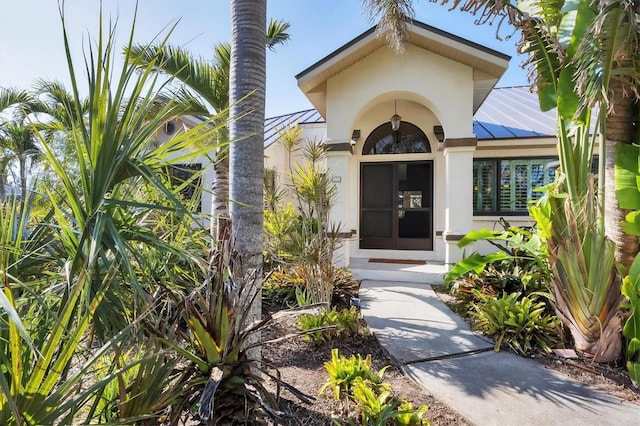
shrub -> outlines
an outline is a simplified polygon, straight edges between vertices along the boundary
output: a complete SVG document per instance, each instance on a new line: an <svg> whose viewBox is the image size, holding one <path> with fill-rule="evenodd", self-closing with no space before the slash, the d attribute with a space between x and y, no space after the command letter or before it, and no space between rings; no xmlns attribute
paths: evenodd
<svg viewBox="0 0 640 426"><path fill-rule="evenodd" d="M532 293L546 290L551 279L551 273L545 241L538 231L517 227L510 226L503 218L500 222L503 231L491 231L486 229L470 232L457 244L461 247L480 241L485 241L498 248L498 252L484 256L477 253L473 253L454 266L445 279L446 284L453 294L468 302L469 298L473 299L471 290L477 289L486 295L500 296L504 293L520 292L524 297Z"/></svg>
<svg viewBox="0 0 640 426"><path fill-rule="evenodd" d="M269 306L275 310L289 307L308 305L312 300L305 268L300 265L294 265L289 267L281 266L271 271L266 280L263 287L263 297L266 301L265 305ZM354 279L350 271L345 268L333 268L334 272L333 281L333 294L331 298L331 305L341 308L346 308L350 306L350 299L358 294L359 282Z"/></svg>
<svg viewBox="0 0 640 426"><path fill-rule="evenodd" d="M307 342L317 344L323 343L330 340L335 337L341 337L356 336L361 332L360 321L360 313L354 306L349 309L344 309L338 312L335 308L330 310L323 309L319 314L302 314L299 319L299 325L303 331L309 331L310 333L303 336L302 339ZM312 331L315 329L320 329L322 330Z"/></svg>
<svg viewBox="0 0 640 426"><path fill-rule="evenodd" d="M537 300L536 296L520 298L520 293L504 294L499 298L489 297L474 289L474 294L480 301L471 304L472 309L469 313L477 320L473 328L487 335L495 336L495 351L499 350L501 346L506 345L521 354L529 354L534 347L539 347L550 353L550 346L556 343L559 328L561 321L554 315L545 314L545 303Z"/></svg>
<svg viewBox="0 0 640 426"><path fill-rule="evenodd" d="M371 356L369 355L363 359L361 355L353 356L347 358L338 354L338 349L333 348L332 351L332 357L330 361L324 363L325 370L327 371L328 379L319 390L321 394L328 388L333 390L334 399L339 400L342 393L351 395L352 389L358 379L377 387L389 387L383 385L382 377L387 367L383 368L376 373L371 370Z"/></svg>
<svg viewBox="0 0 640 426"><path fill-rule="evenodd" d="M387 389L383 387L381 391L377 391L366 382L358 378L355 382L352 393L355 401L360 405L361 411L361 425L384 426L396 421L390 424L404 425L408 426L429 425L429 421L422 418L428 409L427 405L423 405L417 409L409 402L394 398L391 392Z"/></svg>
<svg viewBox="0 0 640 426"><path fill-rule="evenodd" d="M359 355L348 358L338 355L338 349L332 349L332 360L324 364L329 377L327 381L320 389L320 393L329 388L333 389L334 397L337 401L343 396L347 401L352 400L360 407L361 425L385 425L390 424L407 425L429 425L428 420L422 418L428 409L426 404L415 410L411 403L393 396L390 385L382 380L386 367L373 374L371 368L371 356L364 358ZM356 424L351 420L349 424Z"/></svg>

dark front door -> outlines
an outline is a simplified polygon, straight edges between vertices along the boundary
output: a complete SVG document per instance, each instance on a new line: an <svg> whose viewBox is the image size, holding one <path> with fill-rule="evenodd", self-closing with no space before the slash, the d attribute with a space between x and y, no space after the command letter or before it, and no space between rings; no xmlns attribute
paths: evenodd
<svg viewBox="0 0 640 426"><path fill-rule="evenodd" d="M360 249L433 250L433 161L420 161L418 162L361 163L361 176Z"/></svg>

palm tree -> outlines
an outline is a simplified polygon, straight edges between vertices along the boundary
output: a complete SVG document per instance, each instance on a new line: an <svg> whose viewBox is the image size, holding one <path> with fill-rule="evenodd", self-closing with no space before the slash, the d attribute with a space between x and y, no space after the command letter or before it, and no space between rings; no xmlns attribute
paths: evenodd
<svg viewBox="0 0 640 426"><path fill-rule="evenodd" d="M266 33L266 0L231 0L232 33L229 100L231 105L229 131L231 140L238 141L230 146L230 198L235 200L230 209L232 232L235 247L246 267L260 269L262 257L263 210L264 132L266 73L266 54L261 36Z"/></svg>
<svg viewBox="0 0 640 426"><path fill-rule="evenodd" d="M158 58L155 66L164 73L173 76L183 84L178 93L178 97L185 99L191 98L192 107L187 114L210 116L217 114L216 123L221 128L217 135L219 148L214 159L214 182L211 215L216 218L212 223L212 234L214 227L218 241L228 239L229 233L228 225L229 211L229 184L228 131L225 125L229 106L229 82L231 55L231 45L225 42L216 44L214 48L214 57L212 61L196 58L184 48L173 46L164 46L158 55L158 46L135 45L129 50L125 50L125 54L129 54L129 62L139 67L147 67L154 58ZM288 29L291 24L271 18L266 33L266 47L273 51L279 45L285 44L289 39Z"/></svg>
<svg viewBox="0 0 640 426"><path fill-rule="evenodd" d="M17 162L18 166L19 183L22 197L26 196L27 190L27 172L30 167L29 160L39 153L35 139L34 128L30 123L27 116L33 111L36 100L32 94L21 90L0 88L0 148L2 152L2 158L0 162L0 200L4 200L6 196L5 186L7 175L12 163Z"/></svg>

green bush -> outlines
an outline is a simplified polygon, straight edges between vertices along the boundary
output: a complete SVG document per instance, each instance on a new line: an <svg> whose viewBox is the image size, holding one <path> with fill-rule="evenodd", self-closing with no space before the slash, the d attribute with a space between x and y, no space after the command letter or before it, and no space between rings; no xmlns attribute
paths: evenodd
<svg viewBox="0 0 640 426"><path fill-rule="evenodd" d="M319 344L329 341L335 337L341 337L356 336L362 332L366 334L366 330L361 330L360 321L360 313L354 306L349 309L344 309L338 312L335 308L330 310L323 309L319 314L302 314L299 319L299 325L303 331L310 331L310 333L302 336L303 340L310 343ZM322 330L314 331L311 330L322 328Z"/></svg>
<svg viewBox="0 0 640 426"><path fill-rule="evenodd" d="M429 421L422 418L428 409L427 405L423 405L417 409L409 402L394 398L391 392L383 386L381 391L372 386L368 383L359 378L356 380L352 390L353 398L360 406L361 412L361 424L372 426L384 426L390 424L395 424L405 426L410 426L429 425Z"/></svg>
<svg viewBox="0 0 640 426"><path fill-rule="evenodd" d="M308 282L306 269L299 265L295 265L288 267L280 266L270 272L263 286L263 297L266 305L270 306L275 310L307 305L311 300L311 293ZM345 308L350 306L350 299L358 294L359 282L354 279L350 271L345 268L335 268L335 272L332 298L331 305L340 308Z"/></svg>
<svg viewBox="0 0 640 426"><path fill-rule="evenodd" d="M376 373L371 370L371 356L369 355L363 359L361 355L353 356L347 358L338 354L338 349L333 348L332 351L332 357L330 361L324 363L325 370L327 371L328 379L323 385L320 390L321 395L327 389L332 389L335 400L340 400L341 394L351 395L353 387L358 379L368 383L373 386L378 387L383 387L382 377L387 367L383 368Z"/></svg>
<svg viewBox="0 0 640 426"><path fill-rule="evenodd" d="M505 345L522 354L529 354L534 347L538 347L550 353L550 347L557 342L557 337L561 321L554 315L545 314L546 306L544 302L540 301L534 296L521 298L521 293L504 294L499 298L489 297L474 289L473 294L481 301L472 303L469 313L476 321L473 328L496 338L495 348L496 352Z"/></svg>
<svg viewBox="0 0 640 426"><path fill-rule="evenodd" d="M386 367L375 373L371 370L371 359L370 355L363 359L360 355L350 357L338 356L338 349L332 349L332 359L324 364L329 380L319 389L322 394L328 387L333 390L334 397L337 401L343 396L347 402L352 399L360 408L361 425L385 425L390 424L407 425L429 425L428 420L422 418L429 407L425 405L415 409L411 403L393 396L390 385L382 380ZM356 424L351 420L349 424Z"/></svg>
<svg viewBox="0 0 640 426"><path fill-rule="evenodd" d="M474 296L473 290L477 290L486 296L499 297L503 295L518 292L524 297L533 293L547 291L551 278L551 273L545 241L537 229L528 229L512 226L502 218L499 223L504 230L498 231L491 231L486 229L470 232L457 244L461 247L480 241L486 241L496 247L500 251L487 255L473 253L455 265L447 276L445 282L451 294L466 305L481 300Z"/></svg>

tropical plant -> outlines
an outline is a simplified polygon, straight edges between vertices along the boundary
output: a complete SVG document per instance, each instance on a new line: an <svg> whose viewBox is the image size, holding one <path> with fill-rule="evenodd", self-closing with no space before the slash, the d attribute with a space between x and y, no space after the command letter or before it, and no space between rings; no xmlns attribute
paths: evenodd
<svg viewBox="0 0 640 426"><path fill-rule="evenodd" d="M184 408L194 406L198 400L200 420L215 424L254 423L266 417L276 418L282 414L278 410L277 395L272 395L263 385L263 375L277 382L279 387L284 386L306 403L310 398L279 380L278 376L270 371L269 366L254 359L249 353L252 348L268 342L252 343L252 336L270 324L269 317L254 323L248 322L256 293L253 289L258 285L250 280L259 281L263 279L255 269L252 274L242 273L238 265L232 270L229 264L240 260L229 258L231 250L224 248L216 251L212 254L206 279L203 285L184 298L182 316L187 328L174 327L176 335L172 340L159 335L159 339L190 363L184 367L181 379L182 392L186 397L175 411L179 414Z"/></svg>
<svg viewBox="0 0 640 426"><path fill-rule="evenodd" d="M488 265L500 265L499 270L511 269L514 276L523 275L520 279L524 291L528 285L536 290L543 290L550 281L551 277L550 267L547 260L548 255L546 245L546 241L538 231L511 226L505 220L501 221L504 231L492 231L485 229L470 232L458 243L459 247L463 248L479 241L486 241L500 250L495 253L483 256L476 252L466 257L452 268L445 278L445 284L450 285L452 281L472 272L478 275L482 275ZM492 285L498 289L507 287L506 286Z"/></svg>
<svg viewBox="0 0 640 426"><path fill-rule="evenodd" d="M265 211L265 251L272 262L287 265L295 265L296 271L302 278L314 303L331 304L338 271L333 263L334 253L338 246L339 225L331 223L329 213L335 202L336 188L325 169L326 147L321 141L304 141L300 140L301 128L297 125L279 130L279 142L285 149L288 155L289 175L288 192L285 193L295 200L298 215L289 204ZM299 150L303 151L302 159L294 163L291 155Z"/></svg>
<svg viewBox="0 0 640 426"><path fill-rule="evenodd" d="M26 191L28 186L27 175L35 158L40 152L37 146L34 126L30 124L28 116L38 108L34 108L36 101L33 94L21 90L0 88L0 149L2 154L0 161L0 199L4 200L6 196L5 186L9 172L14 164L17 163L18 177L13 179L14 185L17 181L21 196L27 196Z"/></svg>
<svg viewBox="0 0 640 426"><path fill-rule="evenodd" d="M626 359L626 364L630 378L634 384L640 385L640 261L638 256L630 268L630 274L624 278L622 286L622 294L627 298L628 302L622 305L624 308L628 309L630 313L623 327L623 335L627 338Z"/></svg>
<svg viewBox="0 0 640 426"><path fill-rule="evenodd" d="M296 258L299 239L295 234L301 232L300 218L296 213L292 203L285 204L276 204L273 209L265 209L264 216L264 234L265 256L268 261L275 266L288 263Z"/></svg>
<svg viewBox="0 0 640 426"><path fill-rule="evenodd" d="M359 404L361 412L361 425L374 426L384 426L390 424L419 426L430 424L428 420L422 418L428 409L427 405L423 405L416 410L411 403L394 398L390 390L384 388L377 390L364 380L358 378L353 386L352 393L353 399Z"/></svg>
<svg viewBox="0 0 640 426"><path fill-rule="evenodd" d="M371 369L371 359L370 355L364 358L359 353L357 356L353 355L349 358L339 355L338 350L334 348L331 352L331 360L324 363L324 367L328 375L328 379L321 387L319 393L322 394L325 390L330 389L333 393L334 399L339 400L342 393L350 394L357 380L362 380L376 387L384 387L382 379L384 373L388 367L384 367L375 374Z"/></svg>
<svg viewBox="0 0 640 426"><path fill-rule="evenodd" d="M412 403L402 400L397 408L397 412L394 417L399 426L429 426L430 422L426 419L423 418L428 409L428 405L423 405L417 408L414 408Z"/></svg>
<svg viewBox="0 0 640 426"><path fill-rule="evenodd" d="M519 293L504 294L500 297L489 297L474 289L475 296L481 301L471 304L472 310L468 313L476 320L473 328L491 336L495 336L495 348L497 352L502 346L508 346L516 352L526 355L536 348L540 348L547 352L551 352L551 347L556 343L559 332L560 320L555 316L546 313L546 304L535 296L521 298Z"/></svg>
<svg viewBox="0 0 640 426"><path fill-rule="evenodd" d="M354 400L360 404L361 408L361 425L386 425L393 418L394 412L394 407L390 402L392 395L390 390L384 389L378 392L371 388L370 384L357 377L351 390Z"/></svg>
<svg viewBox="0 0 640 426"><path fill-rule="evenodd" d="M318 344L330 341L336 337L353 337L357 336L362 332L366 334L366 329L361 331L360 321L361 315L354 306L349 309L344 309L339 311L334 308L330 310L323 308L318 314L304 314L300 315L298 322L301 329L307 333L302 336L302 339L307 342Z"/></svg>
<svg viewBox="0 0 640 426"><path fill-rule="evenodd" d="M640 187L638 183L638 176L640 176L640 151L638 146L622 144L618 147L616 162L616 191L620 207L631 210L627 215L622 227L625 232L634 236L640 235ZM631 380L636 384L640 384L640 256L637 256L628 271L628 275L624 277L621 291L628 301L622 306L630 312L623 328L623 334L627 341L627 348L626 352L627 366Z"/></svg>
<svg viewBox="0 0 640 426"><path fill-rule="evenodd" d="M142 270L143 248L171 252L178 259L187 259L197 270L198 260L180 252L149 227L146 219L159 211L186 218L191 215L165 177L164 167L199 154L188 148L214 130L204 125L157 148L152 148L150 143L167 118L182 113L182 105L170 100L157 109L155 102L156 80L151 77L153 66L137 74L135 67L125 65L120 73L112 68L114 60L113 27L107 37L101 24L96 46L90 46L85 59L88 99L86 103L79 98L80 84L73 62L63 9L61 13L65 50L74 94L60 111L68 126L67 134L78 169L67 170L56 151L47 142L46 136L34 122L32 128L44 163L56 174L60 187L42 191L50 210L34 221L28 218L34 195L23 199L19 211L15 204L3 205L0 217L0 271L2 291L0 315L0 359L3 367L0 371L0 424L71 424L116 416L120 422L129 423L158 415L155 411L172 402L174 393L172 359L161 357L162 351L142 334L137 334L143 317L153 317L154 311L164 301L150 299L152 290L137 272ZM135 338L145 342L141 347L151 352L131 358L115 355L134 345ZM103 399L114 380L118 383L118 399ZM142 191L162 193L162 200L140 197ZM97 368L105 357L112 357L111 367L105 371ZM150 119L147 110L154 108L157 115ZM129 381L128 371L135 371L135 379ZM111 402L119 407L108 413ZM152 388L156 394L142 398Z"/></svg>

